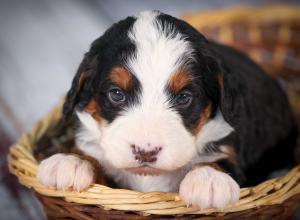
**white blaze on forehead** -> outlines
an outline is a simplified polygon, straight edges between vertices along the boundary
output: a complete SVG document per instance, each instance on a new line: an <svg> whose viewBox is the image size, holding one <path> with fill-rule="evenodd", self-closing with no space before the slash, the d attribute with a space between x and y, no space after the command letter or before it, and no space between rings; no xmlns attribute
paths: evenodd
<svg viewBox="0 0 300 220"><path fill-rule="evenodd" d="M141 83L143 95L143 99L149 95L156 96L156 101L160 100L165 102L161 96L168 81L173 73L179 68L189 63L192 59L193 50L189 42L185 40L185 37L177 31L173 24L163 23L157 19L159 12L151 11L147 11L139 14L132 28L128 34L129 37L136 46L136 53L127 62L128 67Z"/></svg>

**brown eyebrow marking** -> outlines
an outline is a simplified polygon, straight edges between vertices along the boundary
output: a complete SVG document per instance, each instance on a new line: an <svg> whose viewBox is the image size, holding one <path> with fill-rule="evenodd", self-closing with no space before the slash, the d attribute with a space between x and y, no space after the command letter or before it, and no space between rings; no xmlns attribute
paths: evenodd
<svg viewBox="0 0 300 220"><path fill-rule="evenodd" d="M197 124L192 131L193 134L196 135L200 132L203 127L208 121L211 115L212 111L212 106L210 102L209 106L208 104L201 113L200 117Z"/></svg>
<svg viewBox="0 0 300 220"><path fill-rule="evenodd" d="M93 99L91 99L85 108L85 111L91 114L92 117L98 122L100 122L102 119L102 117L101 117L99 108L95 100Z"/></svg>
<svg viewBox="0 0 300 220"><path fill-rule="evenodd" d="M119 66L117 66L113 68L110 75L111 80L118 86L122 89L125 90L130 90L133 86L133 79L131 73L123 67Z"/></svg>
<svg viewBox="0 0 300 220"><path fill-rule="evenodd" d="M180 91L192 81L192 76L189 72L184 69L179 69L172 75L168 83L168 88L169 88L171 92L176 93L180 92Z"/></svg>

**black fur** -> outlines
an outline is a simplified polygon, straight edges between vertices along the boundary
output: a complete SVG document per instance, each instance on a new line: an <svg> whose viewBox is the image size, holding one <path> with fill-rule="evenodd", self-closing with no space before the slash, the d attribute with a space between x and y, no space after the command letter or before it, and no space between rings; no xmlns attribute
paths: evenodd
<svg viewBox="0 0 300 220"><path fill-rule="evenodd" d="M189 25L182 21L168 15L162 14L157 18L163 27L168 24L172 24L178 32L184 35L194 48L196 61L192 63L189 67L193 77L193 82L186 89L192 92L194 98L192 103L187 109L176 109L181 115L186 127L191 131L197 124L202 111L208 105L212 105L212 113L210 117L214 117L216 110L220 109L225 119L236 131L223 139L213 143L217 150L220 145L228 145L233 147L237 156L235 164L230 161L218 161L219 165L227 171L242 185L255 183L266 177L267 173L276 168L280 168L292 161L292 152L297 134L287 99L277 82L272 79L258 66L242 53L228 47L211 42ZM107 92L112 84L108 76L112 67L123 64L125 58L135 53L135 46L129 39L127 35L135 20L132 16L114 25L92 44L90 51L86 54L73 81L64 106L64 113L66 117L73 112L74 108L83 109L91 98L95 98L101 110L101 116L109 122L114 120L125 106L114 107L107 101ZM129 101L126 105L131 105L139 101L140 86L138 80L134 79L134 89L127 94ZM85 81L79 86L79 81L81 74L86 74ZM175 94L170 94L170 100L174 99Z"/></svg>
<svg viewBox="0 0 300 220"><path fill-rule="evenodd" d="M225 119L234 127L235 132L218 142L219 145L226 144L234 146L239 160L239 165L247 178L246 185L251 185L256 184L266 177L273 170L281 168L293 164L293 149L295 145L297 135L297 131L287 98L277 82L271 78L258 66L242 53L228 47L211 43L212 49L221 56L224 68L224 105L221 109Z"/></svg>
<svg viewBox="0 0 300 220"><path fill-rule="evenodd" d="M219 106L225 120L235 129L235 132L214 144L216 148L222 145L226 145L233 146L237 155L237 164L222 160L217 163L227 171L238 181L240 185L253 185L258 183L265 179L270 172L280 168L284 168L288 165L293 164L293 149L295 145L297 135L297 131L286 96L277 82L270 77L258 66L245 55L238 51L227 46L208 41L199 33L189 25L182 21L168 15L160 15L159 18L164 23L173 23L179 32L183 33L192 44L196 51L196 57L197 61L192 67L192 72L195 79L193 85L196 96L199 97L186 111L181 113L188 127L192 127L199 115L199 107L202 108L210 101L213 105L214 112ZM223 78L223 91L218 82L218 77ZM198 101L199 99L201 103L194 103Z"/></svg>
<svg viewBox="0 0 300 220"><path fill-rule="evenodd" d="M75 105L79 111L83 109L93 97L101 108L101 116L110 122L116 117L121 110L134 103L138 102L138 92L140 88L139 83L135 77L133 76L134 85L132 90L127 93L126 95L128 99L126 105L120 106L113 106L108 100L107 93L114 85L109 76L112 68L118 65L123 66L124 59L135 52L135 46L129 39L127 35L128 32L135 20L133 17L130 17L115 24L110 28L99 38L92 43L90 50L85 56L77 72L73 81L72 86L67 95L66 101L64 105L64 114L67 118L71 113L72 115ZM84 82L79 85L79 79L82 74L86 74Z"/></svg>

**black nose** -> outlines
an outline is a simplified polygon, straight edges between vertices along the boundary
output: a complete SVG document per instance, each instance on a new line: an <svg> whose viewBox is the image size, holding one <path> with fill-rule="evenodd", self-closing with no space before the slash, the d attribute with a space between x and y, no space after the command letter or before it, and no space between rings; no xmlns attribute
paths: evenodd
<svg viewBox="0 0 300 220"><path fill-rule="evenodd" d="M156 161L158 153L162 150L162 147L158 146L159 147L154 147L154 149L149 151L144 150L139 147L139 146L133 144L131 145L132 151L132 152L135 156L135 159L140 163L152 163Z"/></svg>

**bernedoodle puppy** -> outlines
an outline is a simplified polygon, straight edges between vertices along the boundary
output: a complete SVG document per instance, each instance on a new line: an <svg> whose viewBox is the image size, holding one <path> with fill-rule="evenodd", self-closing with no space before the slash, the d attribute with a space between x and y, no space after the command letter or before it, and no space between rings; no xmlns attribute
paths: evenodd
<svg viewBox="0 0 300 220"><path fill-rule="evenodd" d="M116 23L99 38L94 41L79 67L64 105L64 117L76 114L80 123L76 137L76 144L82 153L96 159L101 165L106 175L120 187L146 192L151 191L178 192L185 203L203 209L210 207L222 209L228 204L238 201L241 186L254 184L266 177L271 170L282 168L292 161L292 154L297 132L293 120L287 99L277 82L270 78L259 67L243 54L229 47L211 42L185 22L157 11L147 11ZM39 163L38 178L43 185L66 189L83 190L95 181L95 170L90 162L75 155L56 154Z"/></svg>

